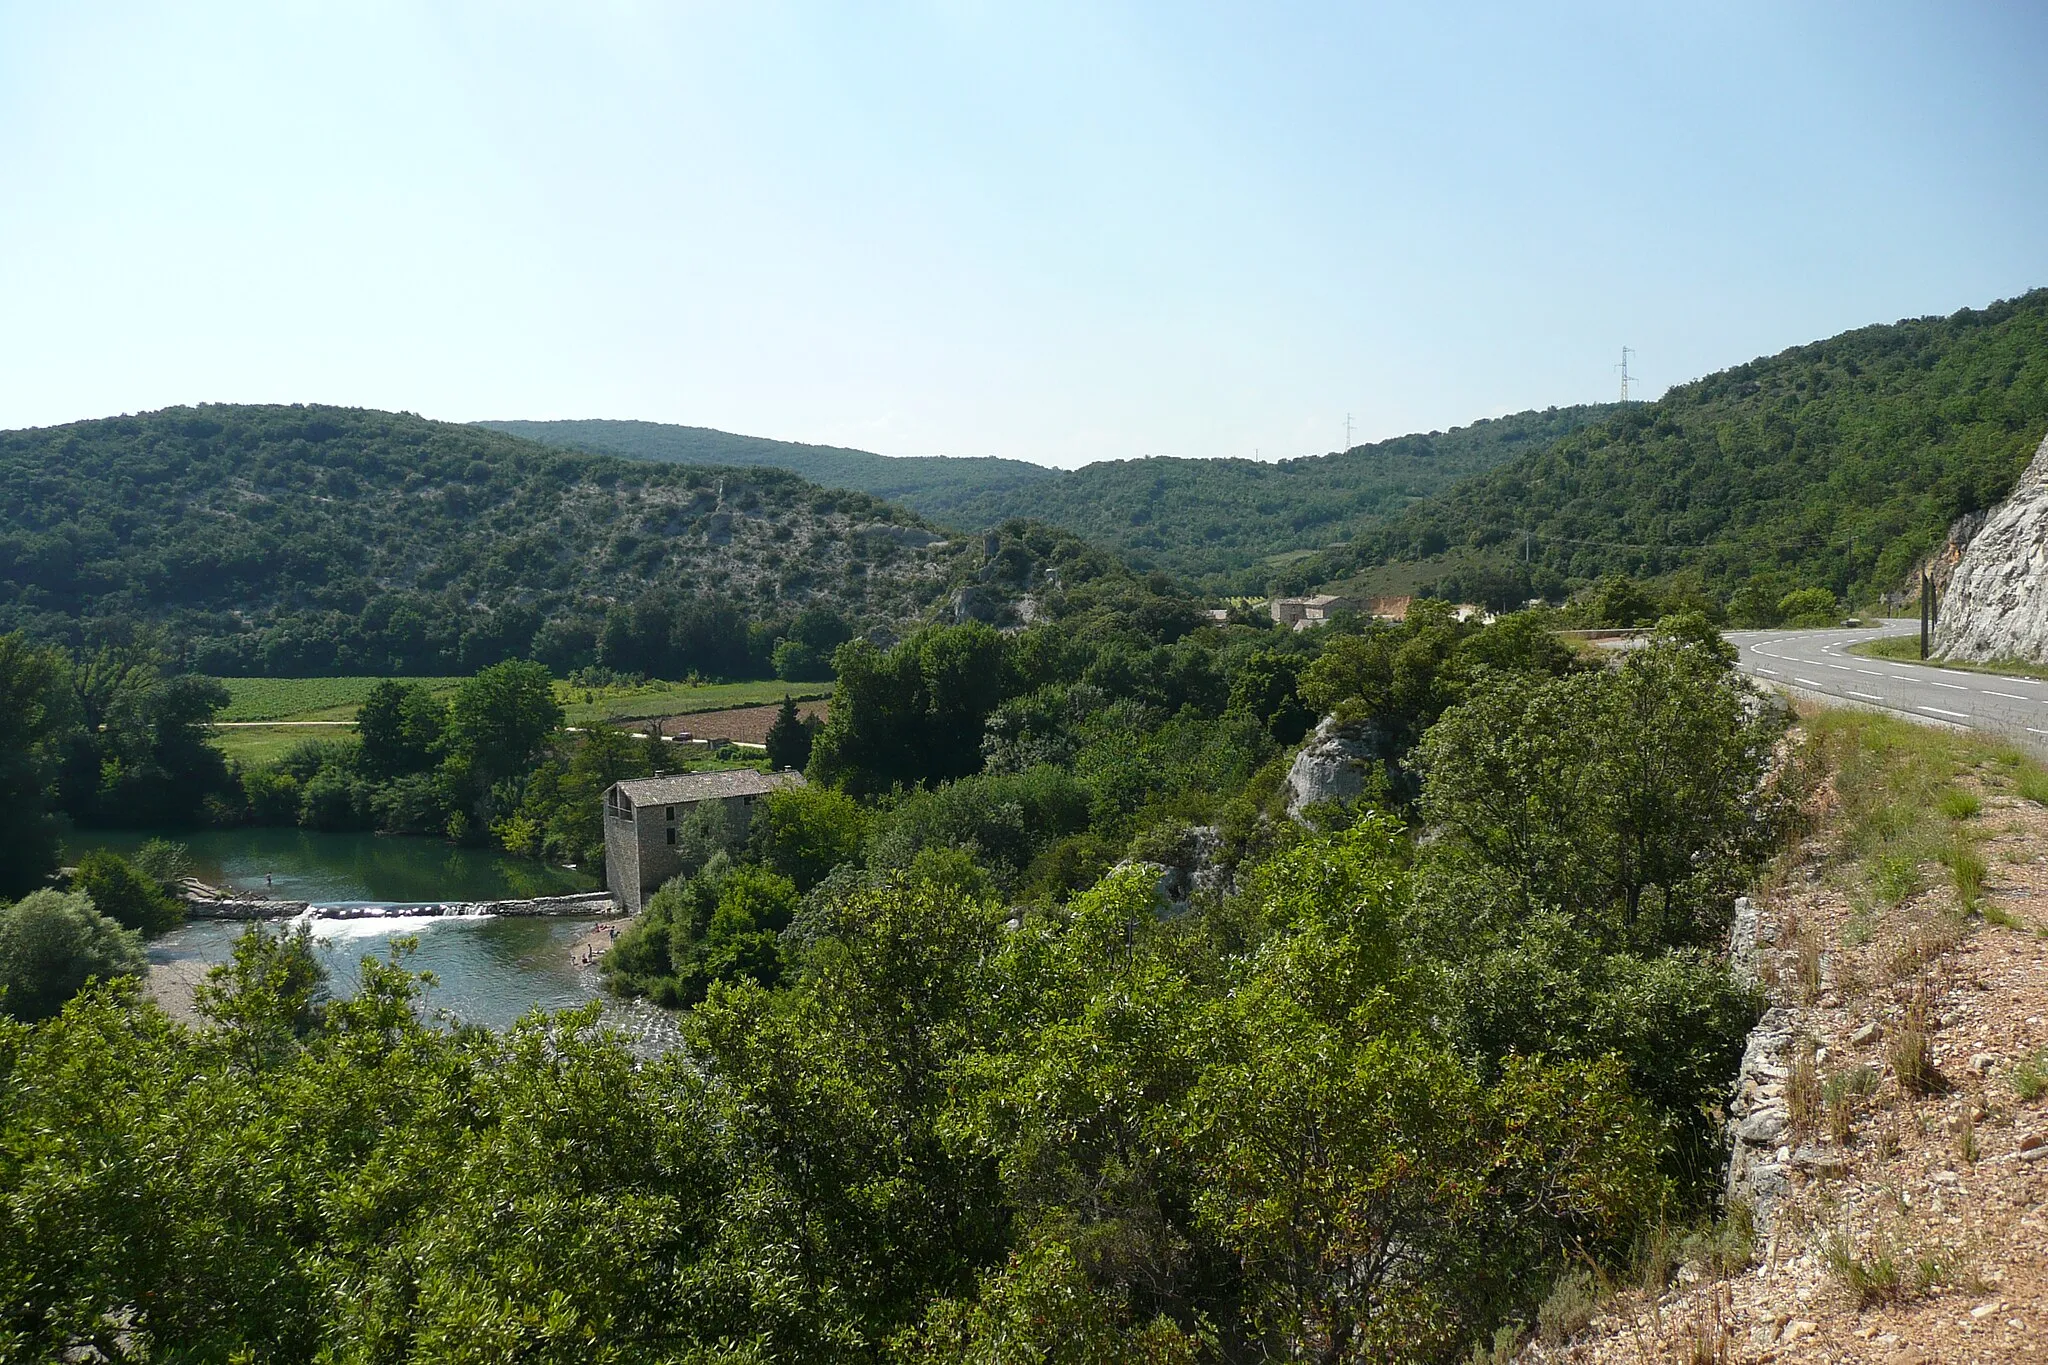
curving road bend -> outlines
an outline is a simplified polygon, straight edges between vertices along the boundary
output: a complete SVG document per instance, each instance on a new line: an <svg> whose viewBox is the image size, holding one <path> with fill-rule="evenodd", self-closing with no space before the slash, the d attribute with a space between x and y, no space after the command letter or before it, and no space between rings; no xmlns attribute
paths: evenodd
<svg viewBox="0 0 2048 1365"><path fill-rule="evenodd" d="M1917 634L1918 622L1889 622L1870 627L1823 630L1728 631L1726 638L1739 649L1738 667L1759 680L1793 691L1891 711L1924 723L1993 733L2030 749L2048 753L2048 682L1864 657L1848 652L1851 645L1885 636Z"/></svg>

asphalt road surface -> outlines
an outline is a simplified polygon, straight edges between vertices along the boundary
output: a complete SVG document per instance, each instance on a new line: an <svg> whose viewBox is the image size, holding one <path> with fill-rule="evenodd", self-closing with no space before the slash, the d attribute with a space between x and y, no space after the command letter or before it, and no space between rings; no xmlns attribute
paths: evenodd
<svg viewBox="0 0 2048 1365"><path fill-rule="evenodd" d="M2035 751L2048 753L2048 682L1865 657L1848 652L1850 645L1888 635L1917 635L1917 622L1889 622L1870 627L1826 630L1729 631L1726 638L1740 649L1738 667L1762 681L1798 691L1889 710L1921 722L1992 733Z"/></svg>

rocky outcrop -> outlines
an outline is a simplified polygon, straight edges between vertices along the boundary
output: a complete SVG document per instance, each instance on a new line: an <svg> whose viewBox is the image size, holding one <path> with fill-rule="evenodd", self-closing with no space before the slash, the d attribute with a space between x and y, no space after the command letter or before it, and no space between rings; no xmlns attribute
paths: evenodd
<svg viewBox="0 0 2048 1365"><path fill-rule="evenodd" d="M1365 794L1369 781L1376 780L1375 769L1384 766L1387 747L1374 727L1342 727L1334 716L1321 721L1297 755L1288 773L1288 815L1297 819L1310 806L1327 803L1350 804Z"/></svg>
<svg viewBox="0 0 2048 1365"><path fill-rule="evenodd" d="M1934 654L1941 659L1981 661L2006 658L2048 662L2048 437L2044 439L2011 495L1993 510L1967 542L1943 598L1934 636Z"/></svg>
<svg viewBox="0 0 2048 1365"><path fill-rule="evenodd" d="M1217 826L1186 826L1173 846L1150 849L1151 858L1122 860L1112 871L1130 867L1144 867L1156 877L1155 890L1161 911L1183 908L1198 895L1220 893L1229 889L1229 871L1221 861L1223 849L1221 831Z"/></svg>

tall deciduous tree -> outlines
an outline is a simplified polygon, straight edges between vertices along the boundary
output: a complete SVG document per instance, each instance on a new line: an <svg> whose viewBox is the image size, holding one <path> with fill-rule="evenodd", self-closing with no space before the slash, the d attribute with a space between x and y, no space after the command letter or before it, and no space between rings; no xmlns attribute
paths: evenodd
<svg viewBox="0 0 2048 1365"><path fill-rule="evenodd" d="M563 725L563 710L554 697L552 678L545 666L528 661L508 661L483 670L458 686L451 704L445 741L450 765L477 790L488 790L495 782L527 772L539 757L544 745Z"/></svg>
<svg viewBox="0 0 2048 1365"><path fill-rule="evenodd" d="M361 743L360 765L364 775L380 782L432 768L447 720L448 708L423 685L384 680L375 685L358 710L357 733Z"/></svg>
<svg viewBox="0 0 2048 1365"><path fill-rule="evenodd" d="M834 659L838 680L826 724L812 753L813 778L860 794L962 777L981 768L983 731L987 718L1014 689L1013 670L1005 637L979 622L959 626L926 628L886 652L859 638L841 647Z"/></svg>
<svg viewBox="0 0 2048 1365"><path fill-rule="evenodd" d="M72 724L62 659L53 651L31 645L19 632L0 636L0 897L20 896L42 884L57 867L58 844L51 788L57 773L58 745Z"/></svg>

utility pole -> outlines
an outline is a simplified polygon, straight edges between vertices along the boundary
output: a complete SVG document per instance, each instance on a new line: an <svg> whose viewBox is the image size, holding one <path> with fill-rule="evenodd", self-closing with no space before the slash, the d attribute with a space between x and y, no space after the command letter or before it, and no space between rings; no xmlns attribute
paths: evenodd
<svg viewBox="0 0 2048 1365"><path fill-rule="evenodd" d="M1624 345L1622 349L1622 358L1620 364L1616 367L1620 373L1620 401L1625 404L1629 401L1629 389L1631 378L1628 368L1629 357L1633 354L1632 348Z"/></svg>
<svg viewBox="0 0 2048 1365"><path fill-rule="evenodd" d="M1931 629L1933 622L1934 600L1934 585L1931 573L1923 568L1921 585L1920 658L1925 661L1929 654Z"/></svg>

